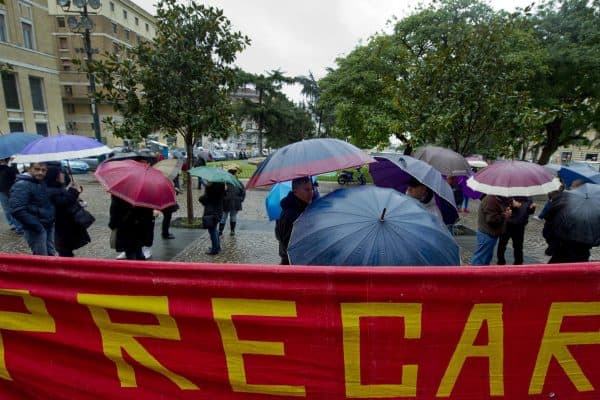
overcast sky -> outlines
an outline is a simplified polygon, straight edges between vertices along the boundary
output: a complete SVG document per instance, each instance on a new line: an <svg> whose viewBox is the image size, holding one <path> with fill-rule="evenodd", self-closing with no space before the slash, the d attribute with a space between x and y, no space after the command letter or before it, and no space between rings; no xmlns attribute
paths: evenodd
<svg viewBox="0 0 600 400"><path fill-rule="evenodd" d="M394 0L206 0L202 3L223 9L235 28L251 38L251 46L238 56L237 64L246 71L254 73L261 73L279 68L290 76L307 75L310 69L317 79L324 76L328 67L334 67L336 57L347 55L360 42L366 42L371 35L386 28L386 22L394 15L399 18L408 15L418 1ZM496 8L511 10L518 6L523 7L534 0L492 0L491 4ZM133 0L154 15L154 0ZM296 102L300 99L298 88L288 88L284 91Z"/></svg>

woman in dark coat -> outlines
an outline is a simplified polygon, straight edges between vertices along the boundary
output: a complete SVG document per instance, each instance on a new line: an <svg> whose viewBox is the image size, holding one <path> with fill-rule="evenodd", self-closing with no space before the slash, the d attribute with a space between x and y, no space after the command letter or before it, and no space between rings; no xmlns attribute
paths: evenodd
<svg viewBox="0 0 600 400"><path fill-rule="evenodd" d="M112 230L117 229L116 234L115 249L120 252L125 252L127 260L146 260L141 248L148 244L149 238L153 236L153 231L154 221L153 210L149 208L135 207L123 200L112 195L111 199L109 227Z"/></svg>
<svg viewBox="0 0 600 400"><path fill-rule="evenodd" d="M209 182L206 186L205 193L199 198L199 202L204 206L203 219L203 226L208 229L211 240L211 248L205 253L208 255L215 255L219 253L221 249L218 231L218 224L222 217L223 211L223 202L225 195L225 184L216 182L214 183Z"/></svg>
<svg viewBox="0 0 600 400"><path fill-rule="evenodd" d="M65 187L65 175L61 168L52 166L48 168L45 179L49 198L55 208L55 247L59 255L63 257L74 257L73 249L74 250L82 247L91 241L90 237L85 227L76 223L72 217L73 213L79 206L79 200L80 190L72 186Z"/></svg>
<svg viewBox="0 0 600 400"><path fill-rule="evenodd" d="M242 203L245 198L245 190L242 184L239 182L239 186L227 184L226 192L223 205L224 205L224 211L219 226L219 235L222 235L229 215L230 221L230 234L231 236L235 235L235 231L237 220L237 212L242 210ZM236 178L235 179L239 181L236 175L238 170L232 169L227 171Z"/></svg>

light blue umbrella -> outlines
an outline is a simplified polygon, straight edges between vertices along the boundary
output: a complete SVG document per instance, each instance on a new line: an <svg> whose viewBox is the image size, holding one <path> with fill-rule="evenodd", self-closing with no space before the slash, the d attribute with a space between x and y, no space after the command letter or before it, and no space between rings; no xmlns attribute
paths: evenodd
<svg viewBox="0 0 600 400"><path fill-rule="evenodd" d="M592 168L588 165L584 163L575 163L568 166L563 166L559 169L557 174L561 178L564 183L566 188L569 188L574 180L582 180L586 183L591 183L600 184L600 173Z"/></svg>
<svg viewBox="0 0 600 400"><path fill-rule="evenodd" d="M15 132L3 135L0 135L0 159L8 158L20 152L30 143L43 138L43 136L31 133L21 132Z"/></svg>
<svg viewBox="0 0 600 400"><path fill-rule="evenodd" d="M369 186L354 188L340 189L327 195L312 203L296 221L293 228L288 248L290 263L298 265L377 266L387 266L460 265L458 245L448 230L437 217L430 213L415 200L392 189Z"/></svg>
<svg viewBox="0 0 600 400"><path fill-rule="evenodd" d="M270 221L279 219L280 215L282 211L280 203L283 198L285 198L292 189L291 181L287 181L274 184L271 189L265 200L265 204L267 213ZM317 181L317 177L312 177L313 183Z"/></svg>

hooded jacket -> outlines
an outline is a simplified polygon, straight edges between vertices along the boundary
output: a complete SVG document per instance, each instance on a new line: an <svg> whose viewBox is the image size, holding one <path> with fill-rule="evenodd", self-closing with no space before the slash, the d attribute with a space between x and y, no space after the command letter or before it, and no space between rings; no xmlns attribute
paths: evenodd
<svg viewBox="0 0 600 400"><path fill-rule="evenodd" d="M16 219L23 225L24 229L36 232L40 232L45 228L50 228L54 222L55 216L55 210L49 198L46 185L43 181L38 181L28 174L21 174L17 176L15 184L11 187L9 198L9 204L12 216Z"/></svg>

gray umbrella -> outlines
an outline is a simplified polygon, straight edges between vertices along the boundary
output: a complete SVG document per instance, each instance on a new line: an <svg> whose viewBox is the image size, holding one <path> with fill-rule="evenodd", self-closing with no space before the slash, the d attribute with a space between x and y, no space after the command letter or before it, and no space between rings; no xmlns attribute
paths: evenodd
<svg viewBox="0 0 600 400"><path fill-rule="evenodd" d="M600 245L600 185L588 183L580 186L575 189L563 192L560 196L553 204L547 215L546 220L548 221L552 220L552 229L557 237L564 239L595 246Z"/></svg>
<svg viewBox="0 0 600 400"><path fill-rule="evenodd" d="M435 146L426 146L416 150L413 154L414 158L424 161L431 165L438 170L445 176L468 176L471 170L467 160L461 155L449 149Z"/></svg>

